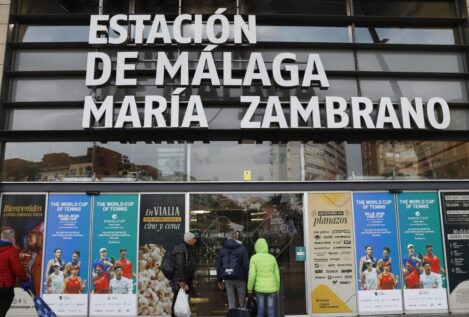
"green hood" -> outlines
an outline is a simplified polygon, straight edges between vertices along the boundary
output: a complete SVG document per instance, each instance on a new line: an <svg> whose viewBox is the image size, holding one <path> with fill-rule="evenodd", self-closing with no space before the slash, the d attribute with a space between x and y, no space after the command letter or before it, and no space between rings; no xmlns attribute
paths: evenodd
<svg viewBox="0 0 469 317"><path fill-rule="evenodd" d="M261 238L257 240L255 244L255 248L256 254L263 253L268 253L269 250L267 242L264 238Z"/></svg>

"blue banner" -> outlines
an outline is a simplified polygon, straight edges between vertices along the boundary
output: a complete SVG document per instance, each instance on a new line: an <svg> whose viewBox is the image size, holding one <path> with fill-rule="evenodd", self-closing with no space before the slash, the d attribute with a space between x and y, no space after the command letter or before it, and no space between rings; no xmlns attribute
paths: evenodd
<svg viewBox="0 0 469 317"><path fill-rule="evenodd" d="M54 273L54 266L58 265L58 269L64 274L64 278L70 277L72 269L77 269L77 275L80 279L84 289L78 293L87 294L88 285L87 281L89 264L88 262L89 250L91 201L90 196L78 194L49 194L48 206L45 247L45 254L43 280L43 293L48 294L59 294L64 292L57 292L58 290L47 289L47 280L50 275Z"/></svg>
<svg viewBox="0 0 469 317"><path fill-rule="evenodd" d="M396 214L396 205L393 193L354 193L354 212L357 264L357 288L359 292L359 312L402 312L402 296L400 290L400 266Z"/></svg>

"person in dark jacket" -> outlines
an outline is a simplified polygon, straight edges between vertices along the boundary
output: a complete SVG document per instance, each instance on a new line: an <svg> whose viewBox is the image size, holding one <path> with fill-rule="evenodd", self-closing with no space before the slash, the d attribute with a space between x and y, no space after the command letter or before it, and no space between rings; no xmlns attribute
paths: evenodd
<svg viewBox="0 0 469 317"><path fill-rule="evenodd" d="M217 268L218 285L221 291L226 287L228 302L228 309L232 309L236 308L236 294L237 292L239 303L239 308L245 308L244 301L246 293L246 285L249 269L249 258L248 253L241 241L237 240L238 234L234 231L227 233L227 238L224 242L224 244L219 253ZM236 268L227 267L236 264Z"/></svg>
<svg viewBox="0 0 469 317"><path fill-rule="evenodd" d="M19 251L13 244L15 241L15 231L11 228L2 228L0 236L0 312L0 317L4 317L9 309L14 297L14 289L17 276L21 282L21 287L26 290L30 289L31 285L29 278L23 268L19 255Z"/></svg>
<svg viewBox="0 0 469 317"><path fill-rule="evenodd" d="M174 276L171 281L171 286L174 294L173 299L171 311L171 316L175 317L174 310L174 306L176 301L177 295L180 289L184 289L188 293L193 286L195 269L195 259L192 252L191 248L196 244L197 240L194 234L190 232L186 232L184 235L184 242L178 245L176 245L172 251L174 258L175 272Z"/></svg>

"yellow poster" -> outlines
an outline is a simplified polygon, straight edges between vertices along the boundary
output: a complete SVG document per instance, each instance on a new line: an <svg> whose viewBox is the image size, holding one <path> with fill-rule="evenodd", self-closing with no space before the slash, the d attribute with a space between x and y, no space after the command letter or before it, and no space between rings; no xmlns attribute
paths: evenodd
<svg viewBox="0 0 469 317"><path fill-rule="evenodd" d="M311 297L313 314L328 314L353 313L357 311L356 303L354 242L353 237L353 214L351 193L309 193L308 198L309 222L309 239L312 286Z"/></svg>

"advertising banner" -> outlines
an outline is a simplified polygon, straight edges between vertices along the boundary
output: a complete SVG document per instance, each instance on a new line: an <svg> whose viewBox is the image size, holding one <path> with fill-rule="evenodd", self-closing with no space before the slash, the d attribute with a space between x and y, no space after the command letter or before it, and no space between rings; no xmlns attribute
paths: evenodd
<svg viewBox="0 0 469 317"><path fill-rule="evenodd" d="M409 312L424 311L447 311L448 307L447 299L444 257L441 229L438 194L434 192L407 192L398 194L398 209L403 271L404 305L405 310Z"/></svg>
<svg viewBox="0 0 469 317"><path fill-rule="evenodd" d="M141 194L140 199L140 224L139 247L139 264L138 315L143 316L157 316L170 315L173 295L169 281L164 276L162 272L157 269L161 266L161 262L163 257L166 252L170 252L175 245L182 242L185 229L185 198L184 194Z"/></svg>
<svg viewBox="0 0 469 317"><path fill-rule="evenodd" d="M110 315L114 316L125 315L136 315L137 311L136 284L136 268L137 248L138 194L101 194L94 197L93 228L91 265L92 277L90 303L90 315Z"/></svg>
<svg viewBox="0 0 469 317"><path fill-rule="evenodd" d="M390 193L354 193L354 208L355 240L357 260L358 313L399 313L403 311L402 304L402 294L399 280L400 276L400 267L395 202L394 195Z"/></svg>
<svg viewBox="0 0 469 317"><path fill-rule="evenodd" d="M469 312L469 244L469 191L465 192L456 192L450 193L446 192L442 193L442 205L444 234L445 240L448 270L449 302L451 312Z"/></svg>
<svg viewBox="0 0 469 317"><path fill-rule="evenodd" d="M45 247L44 252L45 257L43 273L42 293L44 299L57 315L66 315L83 316L87 315L88 305L89 240L90 236L91 197L84 194L50 194L48 200Z"/></svg>
<svg viewBox="0 0 469 317"><path fill-rule="evenodd" d="M6 194L2 196L1 219L1 230L2 234L10 235L13 239L13 243L20 251L20 257L23 267L30 277L32 282L32 291L36 294L40 294L42 270L44 226L46 197L46 194ZM15 288L15 297L8 313L9 316L37 316L36 311L30 295L25 292L20 288Z"/></svg>
<svg viewBox="0 0 469 317"><path fill-rule="evenodd" d="M357 312L356 302L355 271L355 261L353 235L353 218L351 193L309 193L308 198L309 222L309 252L311 269L311 287L312 311L313 315L326 314L333 314L342 315L353 314Z"/></svg>

